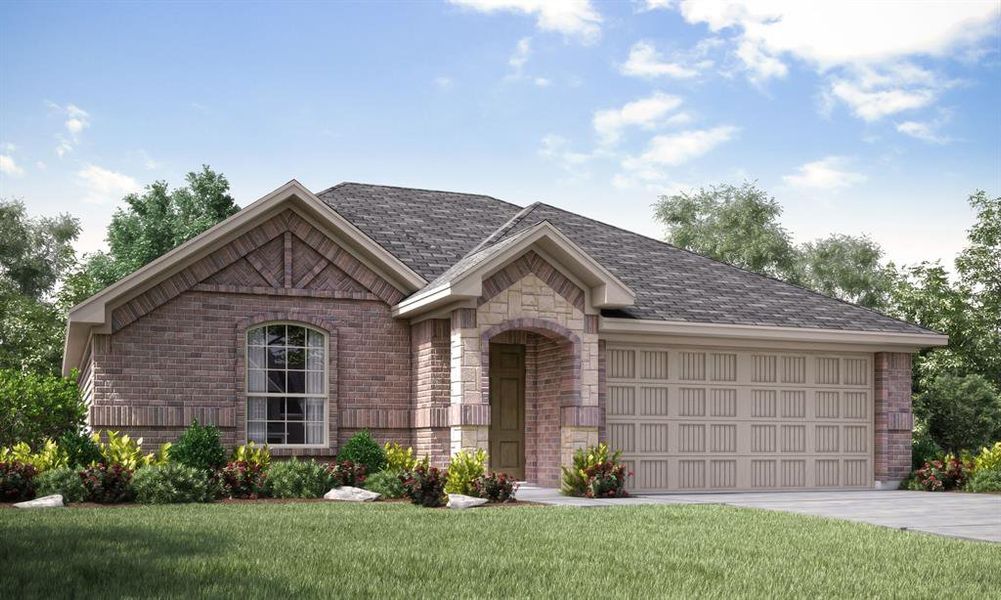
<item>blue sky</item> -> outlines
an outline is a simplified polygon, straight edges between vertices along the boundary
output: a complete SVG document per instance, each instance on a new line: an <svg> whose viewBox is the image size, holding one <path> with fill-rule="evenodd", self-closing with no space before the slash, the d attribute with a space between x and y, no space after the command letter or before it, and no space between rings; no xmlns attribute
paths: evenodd
<svg viewBox="0 0 1001 600"><path fill-rule="evenodd" d="M107 223L122 195L159 178L180 184L186 172L206 163L227 175L238 203L245 205L294 177L316 192L344 180L483 193L521 204L540 200L653 236L663 234L650 209L658 194L717 183L756 180L785 206L784 222L800 242L833 232L871 234L898 263L940 258L950 263L973 219L965 199L977 187L1001 194L1001 67L998 2L859 3L636 1L457 0L436 2L229 4L193 3L5 3L0 6L0 196L22 198L34 214L72 213L82 218L81 252L100 248Z"/></svg>

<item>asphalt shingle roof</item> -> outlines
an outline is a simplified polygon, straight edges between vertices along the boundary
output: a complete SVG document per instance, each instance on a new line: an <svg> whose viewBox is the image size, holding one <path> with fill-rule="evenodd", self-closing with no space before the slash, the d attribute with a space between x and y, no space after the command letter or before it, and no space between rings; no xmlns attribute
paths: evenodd
<svg viewBox="0 0 1001 600"><path fill-rule="evenodd" d="M488 196L350 183L343 183L318 194L320 198L429 282L478 261L514 236L546 219L636 292L636 305L614 312L614 316L670 321L796 327L880 332L933 333L924 328L686 251L674 246L539 202L524 208Z"/></svg>

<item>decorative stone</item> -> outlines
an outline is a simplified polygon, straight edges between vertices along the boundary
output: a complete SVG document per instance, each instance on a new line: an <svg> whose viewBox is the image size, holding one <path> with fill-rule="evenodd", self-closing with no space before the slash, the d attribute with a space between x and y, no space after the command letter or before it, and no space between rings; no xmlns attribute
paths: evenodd
<svg viewBox="0 0 1001 600"><path fill-rule="evenodd" d="M381 495L377 493L360 488L349 486L341 486L332 489L324 495L324 499L331 500L357 502L367 502L379 499Z"/></svg>
<svg viewBox="0 0 1001 600"><path fill-rule="evenodd" d="M448 494L448 499L447 508L458 510L477 507L487 503L487 499L474 497L458 494Z"/></svg>
<svg viewBox="0 0 1001 600"><path fill-rule="evenodd" d="M63 495L56 494L34 499L34 500L27 501L14 504L15 508L27 509L40 508L53 508L64 507Z"/></svg>

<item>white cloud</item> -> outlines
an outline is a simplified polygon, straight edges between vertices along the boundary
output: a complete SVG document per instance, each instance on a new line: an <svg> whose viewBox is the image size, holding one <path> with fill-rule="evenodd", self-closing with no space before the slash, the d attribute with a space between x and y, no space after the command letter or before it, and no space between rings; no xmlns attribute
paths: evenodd
<svg viewBox="0 0 1001 600"><path fill-rule="evenodd" d="M651 139L646 151L638 157L629 157L623 161L623 166L628 170L640 173L651 174L660 166L677 166L706 154L719 145L731 140L739 130L733 126L725 125L708 129L683 131L678 133L658 135Z"/></svg>
<svg viewBox="0 0 1001 600"><path fill-rule="evenodd" d="M653 95L626 104L620 108L601 110L595 113L593 119L593 126L603 144L614 144L620 139L623 129L630 126L635 126L646 129L652 129L659 125L664 124L670 112L682 105L682 98L656 91Z"/></svg>
<svg viewBox="0 0 1001 600"><path fill-rule="evenodd" d="M947 144L953 141L949 136L940 133L940 129L951 119L951 112L947 110L942 110L939 117L928 121L916 121L912 120L906 121L896 124L896 130L900 133L933 144Z"/></svg>
<svg viewBox="0 0 1001 600"><path fill-rule="evenodd" d="M127 194L141 191L141 186L132 177L91 164L77 172L78 184L84 188L86 192L83 201L88 203L99 204L117 201Z"/></svg>
<svg viewBox="0 0 1001 600"><path fill-rule="evenodd" d="M592 43L600 37L601 17L588 0L448 0L453 4L490 14L498 12L515 12L536 17L536 25L540 30L558 32L578 39L584 43Z"/></svg>
<svg viewBox="0 0 1001 600"><path fill-rule="evenodd" d="M508 64L512 68L513 73L520 76L526 63L531 53L531 39L527 37L520 39L517 43L513 54L509 59Z"/></svg>
<svg viewBox="0 0 1001 600"><path fill-rule="evenodd" d="M593 154L577 152L571 149L569 141L564 137L554 134L548 134L542 138L538 152L539 156L556 164L562 169L571 175L572 179L587 179L590 175L585 166L594 158Z"/></svg>
<svg viewBox="0 0 1001 600"><path fill-rule="evenodd" d="M162 167L163 163L154 159L149 153L144 150L140 149L138 152L138 154L143 163L144 167L149 170L154 170Z"/></svg>
<svg viewBox="0 0 1001 600"><path fill-rule="evenodd" d="M450 89L453 85L453 81L450 77L444 76L438 76L433 80L436 87L442 90Z"/></svg>
<svg viewBox="0 0 1001 600"><path fill-rule="evenodd" d="M698 76L698 71L678 63L665 60L651 43L641 41L634 44L631 48L626 62L621 65L620 72L625 75L646 78L654 78L663 76L683 79Z"/></svg>
<svg viewBox="0 0 1001 600"><path fill-rule="evenodd" d="M956 84L952 81L946 80L927 70L909 63L900 63L878 67L864 66L848 69L844 77L831 77L827 94L830 102L839 101L848 106L855 116L870 122L901 112L923 108L933 104L944 90Z"/></svg>
<svg viewBox="0 0 1001 600"><path fill-rule="evenodd" d="M9 153L13 153L17 148L15 144L9 142L5 142L0 146L5 152Z"/></svg>
<svg viewBox="0 0 1001 600"><path fill-rule="evenodd" d="M47 167L46 163L42 161L36 161L35 165L38 170L45 170Z"/></svg>
<svg viewBox="0 0 1001 600"><path fill-rule="evenodd" d="M0 155L0 173L14 177L19 177L24 174L24 170L17 164L12 156L5 154Z"/></svg>
<svg viewBox="0 0 1001 600"><path fill-rule="evenodd" d="M542 77L535 77L533 83L538 87L547 87L552 84L549 79Z"/></svg>
<svg viewBox="0 0 1001 600"><path fill-rule="evenodd" d="M58 142L55 151L60 158L75 148L79 143L82 132L90 126L90 116L88 112L71 103L63 106L50 102L46 102L48 107L65 118L64 126L69 135L60 134L56 136Z"/></svg>
<svg viewBox="0 0 1001 600"><path fill-rule="evenodd" d="M834 190L850 187L865 182L868 178L864 174L848 170L848 159L838 156L829 156L820 160L807 163L800 166L795 174L783 176L783 181L792 187L815 190Z"/></svg>

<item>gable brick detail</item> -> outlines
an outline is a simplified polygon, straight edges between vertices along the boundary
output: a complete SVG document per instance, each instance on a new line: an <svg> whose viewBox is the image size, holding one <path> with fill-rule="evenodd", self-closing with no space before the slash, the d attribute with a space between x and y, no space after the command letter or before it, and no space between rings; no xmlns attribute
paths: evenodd
<svg viewBox="0 0 1001 600"><path fill-rule="evenodd" d="M285 290L304 289L377 298L392 306L405 296L401 292L293 211L287 210L270 219L112 311L112 330L116 331L128 325L184 292L201 285L218 292L253 293L260 289Z"/></svg>
<svg viewBox="0 0 1001 600"><path fill-rule="evenodd" d="M482 295L477 303L481 306L529 274L534 274L573 306L581 311L585 311L585 295L583 290L543 258L535 252L530 250L504 268L482 281Z"/></svg>

